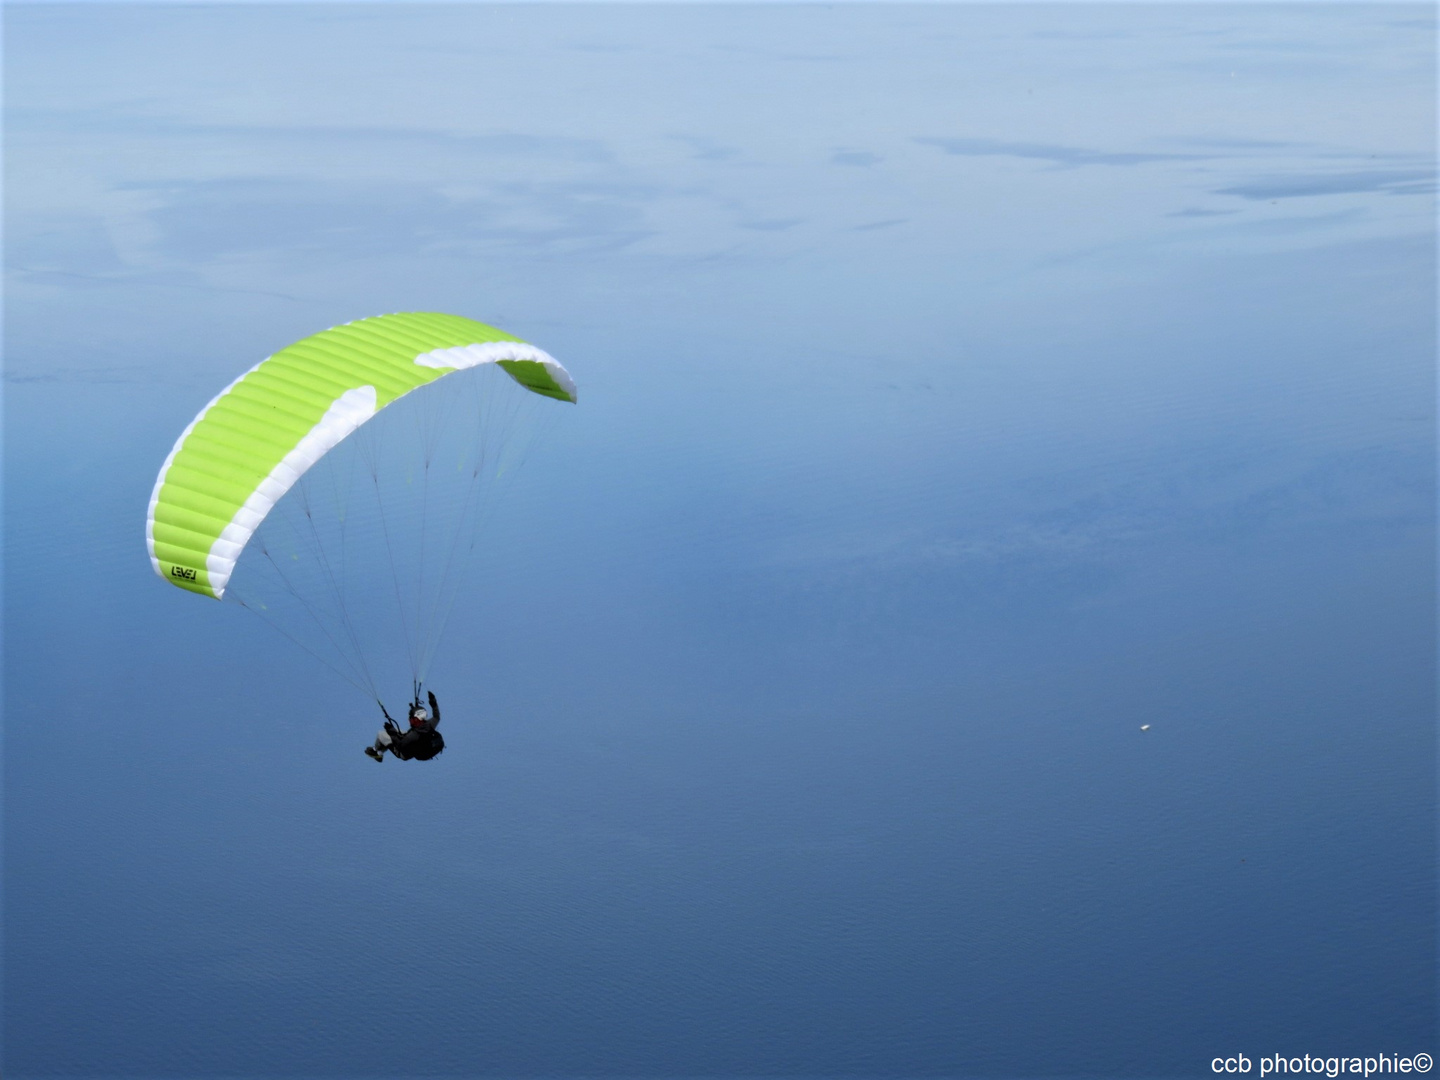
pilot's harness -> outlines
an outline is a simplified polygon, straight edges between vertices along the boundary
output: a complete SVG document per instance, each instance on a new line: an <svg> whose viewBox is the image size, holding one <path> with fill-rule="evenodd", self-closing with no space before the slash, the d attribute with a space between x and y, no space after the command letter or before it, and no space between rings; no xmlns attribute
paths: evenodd
<svg viewBox="0 0 1440 1080"><path fill-rule="evenodd" d="M430 737L425 746L421 749L423 753L409 753L402 755L399 751L401 741L409 732L403 731L388 713L383 703L377 699L384 717L386 731L391 734L392 740L390 751L400 760L430 760L444 750L444 739L433 726L427 733ZM416 708L422 708L420 698L422 683L418 680L412 680L412 703L410 707L411 716Z"/></svg>

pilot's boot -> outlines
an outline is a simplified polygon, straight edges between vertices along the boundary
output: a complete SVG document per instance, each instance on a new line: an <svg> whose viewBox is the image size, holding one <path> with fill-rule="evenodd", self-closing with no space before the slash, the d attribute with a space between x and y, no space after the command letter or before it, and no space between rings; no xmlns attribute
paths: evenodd
<svg viewBox="0 0 1440 1080"><path fill-rule="evenodd" d="M370 757L378 763L383 760L383 752L378 750L373 746L368 746L364 748L365 754Z"/></svg>

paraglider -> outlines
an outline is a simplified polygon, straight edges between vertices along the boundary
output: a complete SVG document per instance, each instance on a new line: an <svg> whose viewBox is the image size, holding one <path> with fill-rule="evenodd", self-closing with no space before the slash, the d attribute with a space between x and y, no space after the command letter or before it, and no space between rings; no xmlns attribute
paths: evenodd
<svg viewBox="0 0 1440 1080"><path fill-rule="evenodd" d="M443 750L434 695L427 714L420 695L444 629L463 593L463 579L501 478L513 472L553 400L576 402L576 387L568 372L546 352L489 325L443 313L398 313L363 319L325 330L278 351L230 383L184 429L158 472L147 514L146 541L154 572L181 589L248 609L376 701L387 724L369 755L428 760ZM388 714L378 688L399 676L407 665L412 693L409 730L402 732Z"/></svg>

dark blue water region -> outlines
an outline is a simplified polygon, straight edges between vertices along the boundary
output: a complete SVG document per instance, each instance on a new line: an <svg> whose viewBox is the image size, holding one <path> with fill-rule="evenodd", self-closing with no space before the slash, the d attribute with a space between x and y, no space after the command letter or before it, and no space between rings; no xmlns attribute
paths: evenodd
<svg viewBox="0 0 1440 1080"><path fill-rule="evenodd" d="M551 501L517 500L505 537L531 537L530 553L490 583L441 682L451 749L429 768L372 765L358 753L376 723L363 703L262 627L154 581L138 536L152 453L94 454L20 470L7 483L5 1075L10 1076L881 1076L1196 1075L1217 1053L1420 1051L1435 1030L1433 530L1422 506L1357 515L1353 498L1281 500L1257 527L1195 526L1126 548L1123 561L1023 552L989 560L897 559L836 573L733 560L699 544L667 562L596 546L570 560L564 583L528 571L571 555ZM12 431L55 411L54 388L11 392ZM127 391L125 416L140 426L165 404L150 389ZM555 459L530 477L540 486L565 484ZM60 529L37 540L26 529L43 515ZM55 586L55 557L82 570Z"/></svg>

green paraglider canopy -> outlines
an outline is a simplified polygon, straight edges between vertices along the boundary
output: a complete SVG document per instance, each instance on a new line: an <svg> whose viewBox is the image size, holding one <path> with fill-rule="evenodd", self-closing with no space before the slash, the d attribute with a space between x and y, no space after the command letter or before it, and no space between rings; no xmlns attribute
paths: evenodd
<svg viewBox="0 0 1440 1080"><path fill-rule="evenodd" d="M574 403L577 389L566 370L545 352L486 324L447 314L400 313L359 320L310 336L269 357L220 392L182 433L158 474L147 518L147 543L155 572L178 586L219 599L223 596L237 558L273 506L309 468L351 433L401 396L456 371L491 362L506 370L517 383L538 394Z"/></svg>

